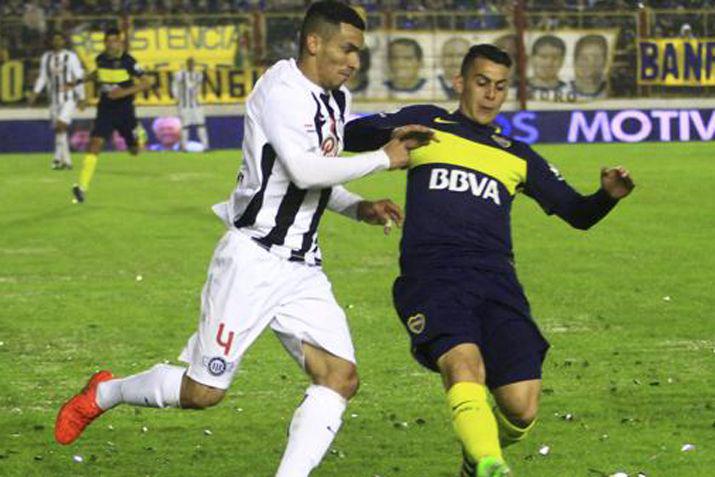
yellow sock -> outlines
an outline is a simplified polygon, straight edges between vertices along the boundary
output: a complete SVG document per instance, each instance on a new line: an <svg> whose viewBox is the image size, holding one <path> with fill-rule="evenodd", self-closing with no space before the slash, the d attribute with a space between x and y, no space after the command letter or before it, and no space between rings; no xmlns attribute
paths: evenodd
<svg viewBox="0 0 715 477"><path fill-rule="evenodd" d="M529 425L523 428L516 425L511 422L508 419L496 405L493 410L493 414L495 415L499 430L499 435L501 447L504 448L525 439L536 424L536 420L532 421Z"/></svg>
<svg viewBox="0 0 715 477"><path fill-rule="evenodd" d="M97 155L89 153L85 155L83 162L82 169L79 176L79 186L85 191L89 190L89 186L95 171L97 160Z"/></svg>
<svg viewBox="0 0 715 477"><path fill-rule="evenodd" d="M458 437L468 458L475 462L484 457L491 456L503 462L502 452L499 442L497 423L487 400L486 386L472 382L460 382L453 385L447 392L447 397L452 413L453 426Z"/></svg>

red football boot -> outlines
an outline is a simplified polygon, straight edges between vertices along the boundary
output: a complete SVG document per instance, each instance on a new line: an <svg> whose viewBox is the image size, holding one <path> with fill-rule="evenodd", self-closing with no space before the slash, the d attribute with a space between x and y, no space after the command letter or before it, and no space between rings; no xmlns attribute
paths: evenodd
<svg viewBox="0 0 715 477"><path fill-rule="evenodd" d="M82 391L74 396L62 406L57 416L55 427L55 438L58 443L65 445L70 444L76 440L90 423L104 412L96 403L96 396L97 386L102 382L113 379L113 375L108 371L104 370L96 373L92 376Z"/></svg>

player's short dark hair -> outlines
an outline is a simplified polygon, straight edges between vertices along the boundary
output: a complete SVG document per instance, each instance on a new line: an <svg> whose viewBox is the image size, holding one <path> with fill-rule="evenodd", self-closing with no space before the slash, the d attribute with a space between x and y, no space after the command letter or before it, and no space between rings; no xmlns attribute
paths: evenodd
<svg viewBox="0 0 715 477"><path fill-rule="evenodd" d="M105 39L110 36L116 35L117 36L121 36L121 33L119 29L115 27L110 27L106 29L105 30L104 35Z"/></svg>
<svg viewBox="0 0 715 477"><path fill-rule="evenodd" d="M595 34L590 34L582 37L576 42L574 52L574 58L578 57L581 49L586 46L590 44L598 46L603 52L604 56L606 56L608 52L608 44L606 39L603 35Z"/></svg>
<svg viewBox="0 0 715 477"><path fill-rule="evenodd" d="M423 52L420 44L415 40L411 38L398 38L390 42L388 46L388 60L391 59L392 53L392 47L396 45L404 45L408 46L412 48L416 55L418 60L422 61L423 57Z"/></svg>
<svg viewBox="0 0 715 477"><path fill-rule="evenodd" d="M532 46L532 55L536 54L537 50L544 46L551 46L560 50L561 54L564 55L566 50L565 42L561 39L553 35L545 35L537 39Z"/></svg>
<svg viewBox="0 0 715 477"><path fill-rule="evenodd" d="M460 73L462 77L466 77L473 62L479 58L484 58L495 63L511 68L513 62L509 55L503 50L492 44L482 44L473 45L468 51L464 57L461 64Z"/></svg>
<svg viewBox="0 0 715 477"><path fill-rule="evenodd" d="M304 18L300 32L300 53L304 51L305 46L308 35L314 33L319 33L325 36L330 36L339 30L341 23L349 24L362 31L366 30L366 25L364 21L356 11L348 5L342 2L334 0L324 0L312 4L309 8Z"/></svg>

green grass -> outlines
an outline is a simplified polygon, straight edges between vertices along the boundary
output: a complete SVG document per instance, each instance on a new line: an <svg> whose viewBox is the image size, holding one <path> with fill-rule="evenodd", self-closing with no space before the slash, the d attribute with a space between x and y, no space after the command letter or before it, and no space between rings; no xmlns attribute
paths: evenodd
<svg viewBox="0 0 715 477"><path fill-rule="evenodd" d="M199 296L207 264L223 225L210 213L210 205L227 197L233 185L240 153L225 151L203 155L147 154L135 159L122 154L103 154L86 205L71 205L69 191L77 172L50 172L48 155L3 155L0 162L0 475L173 476L199 475L257 477L272 476L284 446L286 426L306 386L306 378L268 332L249 351L227 398L220 406L201 412L120 407L97 421L73 447L55 445L52 430L57 408L97 369L107 367L119 375L133 374L163 360L174 360L196 325ZM638 186L635 193L594 229L584 234L541 212L537 205L522 196L515 205L513 222L518 268L539 324L553 346L546 361L540 422L530 439L506 452L517 477L596 476L622 471L668 477L713 475L715 464L715 329L714 318L715 144L692 144L557 146L540 148L576 187L588 192L596 188L599 165L622 163L631 169ZM438 377L418 367L409 356L407 339L391 307L390 286L396 274L398 235L383 238L381 231L328 213L321 228L325 267L350 318L362 377L362 389L347 411L343 429L315 477L449 477L457 474L459 456ZM350 185L368 197L388 196L403 201L403 173L385 173ZM548 457L537 454L541 445L551 446ZM694 452L680 452L686 442L697 446ZM84 463L73 463L72 455L83 455Z"/></svg>

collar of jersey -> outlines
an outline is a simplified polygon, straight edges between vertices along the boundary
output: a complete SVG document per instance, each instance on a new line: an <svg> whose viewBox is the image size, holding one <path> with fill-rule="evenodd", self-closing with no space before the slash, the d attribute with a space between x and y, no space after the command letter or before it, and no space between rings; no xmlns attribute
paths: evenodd
<svg viewBox="0 0 715 477"><path fill-rule="evenodd" d="M457 110L445 118L445 119L453 120L465 125L471 129L481 133L489 134L493 134L498 129L492 125L484 125L472 120L463 114L458 110Z"/></svg>

